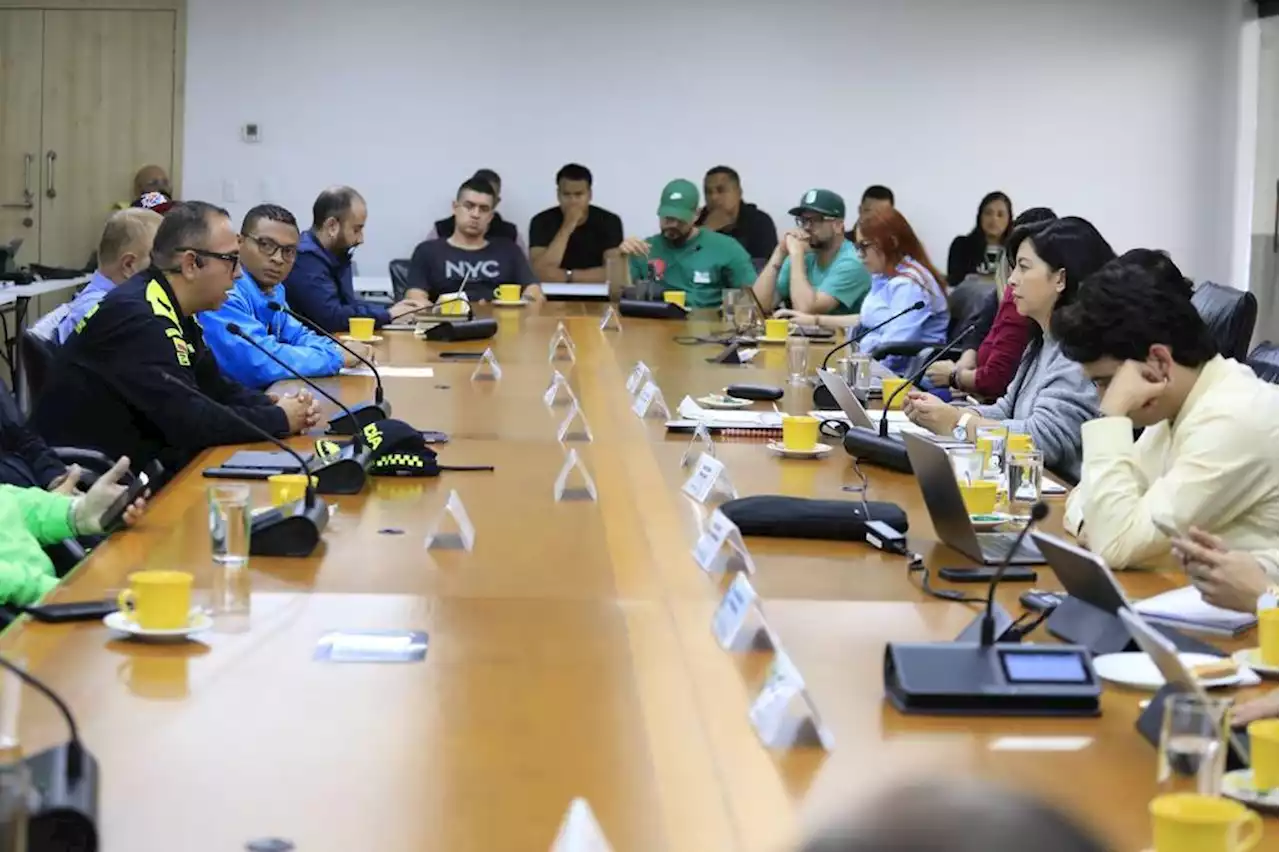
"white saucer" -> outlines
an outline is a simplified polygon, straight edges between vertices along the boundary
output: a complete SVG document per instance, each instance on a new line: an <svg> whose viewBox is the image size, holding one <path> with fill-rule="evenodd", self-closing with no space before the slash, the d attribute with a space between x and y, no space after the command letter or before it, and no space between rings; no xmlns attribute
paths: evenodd
<svg viewBox="0 0 1280 852"><path fill-rule="evenodd" d="M128 619L124 612L118 611L108 615L102 620L108 628L126 634L132 638L150 642L171 642L184 641L198 633L206 631L213 627L213 620L203 611L192 609L188 626L181 628L166 630L151 630L142 628Z"/></svg>
<svg viewBox="0 0 1280 852"><path fill-rule="evenodd" d="M1275 813L1280 809L1280 789L1273 789L1265 791L1256 790L1253 786L1251 769L1240 769L1227 772L1223 775L1221 788L1223 796L1236 800L1248 806L1264 812Z"/></svg>
<svg viewBox="0 0 1280 852"><path fill-rule="evenodd" d="M752 405L752 401L724 395L708 395L696 400L698 404L706 408L723 410L738 409Z"/></svg>
<svg viewBox="0 0 1280 852"><path fill-rule="evenodd" d="M494 299L491 304L498 307L518 307L528 305L530 300L522 298L517 300L508 300Z"/></svg>
<svg viewBox="0 0 1280 852"><path fill-rule="evenodd" d="M1115 683L1143 690L1156 691L1165 684L1165 679L1149 656L1142 652L1122 652L1095 657L1093 661L1095 671L1100 678ZM1238 685L1244 679L1238 670L1232 674L1216 678L1199 680L1202 686L1208 688ZM1212 655L1196 653L1179 653L1179 659L1189 669L1200 664L1216 661L1222 659Z"/></svg>
<svg viewBox="0 0 1280 852"><path fill-rule="evenodd" d="M774 441L767 444L768 449L786 458L809 459L822 457L834 448L830 445L820 443L807 450L788 450L781 441Z"/></svg>
<svg viewBox="0 0 1280 852"><path fill-rule="evenodd" d="M375 343L380 342L384 339L381 335L377 335L364 339L360 339L347 335L340 335L339 339L345 342L370 343Z"/></svg>
<svg viewBox="0 0 1280 852"><path fill-rule="evenodd" d="M1259 674L1275 678L1280 675L1280 667L1270 666L1264 663L1261 658L1261 649L1256 648L1242 649L1232 654L1232 659L1239 664L1247 666Z"/></svg>
<svg viewBox="0 0 1280 852"><path fill-rule="evenodd" d="M975 530L980 532L987 531L991 531L996 529L1012 520L1012 516L1005 513L1000 513L996 512L979 515L970 515L970 521Z"/></svg>

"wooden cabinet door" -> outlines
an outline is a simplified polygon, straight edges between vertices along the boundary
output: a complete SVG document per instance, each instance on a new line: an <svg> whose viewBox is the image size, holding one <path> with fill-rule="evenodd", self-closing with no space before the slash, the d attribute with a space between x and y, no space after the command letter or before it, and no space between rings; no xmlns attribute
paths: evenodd
<svg viewBox="0 0 1280 852"><path fill-rule="evenodd" d="M173 161L176 16L173 11L51 11L44 12L41 178L42 184L41 263L79 268L95 249L106 217L117 203L130 201L133 175L140 166L154 163L171 171Z"/></svg>
<svg viewBox="0 0 1280 852"><path fill-rule="evenodd" d="M18 262L24 264L39 261L41 200L40 185L42 66L42 38L43 12L36 10L0 10L0 246L20 237L24 242L18 253Z"/></svg>

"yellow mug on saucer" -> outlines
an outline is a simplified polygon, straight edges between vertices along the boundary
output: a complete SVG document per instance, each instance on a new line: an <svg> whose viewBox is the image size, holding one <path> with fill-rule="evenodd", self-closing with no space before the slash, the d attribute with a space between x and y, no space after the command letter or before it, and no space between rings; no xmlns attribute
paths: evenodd
<svg viewBox="0 0 1280 852"><path fill-rule="evenodd" d="M494 289L494 295L495 299L505 302L516 302L521 299L522 287L518 284L503 284Z"/></svg>
<svg viewBox="0 0 1280 852"><path fill-rule="evenodd" d="M1258 612L1258 622L1257 633L1261 658L1264 664L1273 667L1280 665L1280 609L1270 608Z"/></svg>
<svg viewBox="0 0 1280 852"><path fill-rule="evenodd" d="M365 341L370 340L374 336L375 322L373 318L367 317L351 317L349 320L349 336L359 341Z"/></svg>
<svg viewBox="0 0 1280 852"><path fill-rule="evenodd" d="M1269 791L1280 787L1280 718L1271 718L1253 721L1246 726L1250 744L1251 769L1254 787L1260 791Z"/></svg>
<svg viewBox="0 0 1280 852"><path fill-rule="evenodd" d="M1032 436L1025 433L1010 433L1007 438L1006 443L1006 452L1011 455L1015 453L1030 451L1034 449L1034 442Z"/></svg>
<svg viewBox="0 0 1280 852"><path fill-rule="evenodd" d="M301 474L279 474L268 477L271 502L273 506L279 506L301 500L305 495L308 476ZM313 487L318 484L318 478L313 476L310 480Z"/></svg>
<svg viewBox="0 0 1280 852"><path fill-rule="evenodd" d="M663 292L663 298L664 302L678 305L681 307L686 307L686 292L682 290L667 290Z"/></svg>
<svg viewBox="0 0 1280 852"><path fill-rule="evenodd" d="M788 335L790 324L790 320L783 318L771 318L765 320L765 338L772 340L778 340L785 339Z"/></svg>
<svg viewBox="0 0 1280 852"><path fill-rule="evenodd" d="M882 399L890 410L898 410L902 409L907 396L910 391L908 387L899 393L899 389L908 384L906 380L894 377L884 377L882 381Z"/></svg>
<svg viewBox="0 0 1280 852"><path fill-rule="evenodd" d="M1177 793L1158 796L1150 802L1149 809L1152 819L1154 852L1245 852L1254 848L1263 836L1263 825L1260 817L1242 804L1229 799L1189 793Z"/></svg>
<svg viewBox="0 0 1280 852"><path fill-rule="evenodd" d="M440 312L445 315L456 316L465 315L467 312L468 300L464 297L454 294L449 294L441 297L439 302Z"/></svg>
<svg viewBox="0 0 1280 852"><path fill-rule="evenodd" d="M153 630L173 630L186 627L190 622L191 600L191 590L194 578L190 573L168 570L145 570L129 575L130 588L121 591L117 597L118 606L128 619L144 629Z"/></svg>
<svg viewBox="0 0 1280 852"><path fill-rule="evenodd" d="M817 418L809 416L785 416L782 423L783 445L787 450L800 451L812 450L818 442L819 422Z"/></svg>
<svg viewBox="0 0 1280 852"><path fill-rule="evenodd" d="M998 483L988 480L978 480L980 481L958 483L966 510L971 515L988 515L993 513L996 507L998 494Z"/></svg>

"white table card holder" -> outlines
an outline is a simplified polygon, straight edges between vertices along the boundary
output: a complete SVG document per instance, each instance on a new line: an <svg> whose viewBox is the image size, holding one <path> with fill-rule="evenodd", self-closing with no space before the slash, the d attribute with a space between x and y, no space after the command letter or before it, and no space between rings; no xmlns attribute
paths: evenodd
<svg viewBox="0 0 1280 852"><path fill-rule="evenodd" d="M555 370L551 382L543 396L544 405L550 407L562 402L576 402L576 396L566 378L559 370Z"/></svg>
<svg viewBox="0 0 1280 852"><path fill-rule="evenodd" d="M749 719L765 747L776 749L817 746L829 751L834 747L834 736L822 721L800 673L775 637L770 636L776 653L764 686L749 710Z"/></svg>
<svg viewBox="0 0 1280 852"><path fill-rule="evenodd" d="M626 385L626 389L629 394L633 396L643 387L646 381L652 377L652 370L642 361L638 361L628 378Z"/></svg>
<svg viewBox="0 0 1280 852"><path fill-rule="evenodd" d="M712 457L716 456L715 444L709 429L704 422L699 422L695 428L693 435L681 458L680 465L682 469L687 467L693 459L697 457L695 453L695 448L701 446L701 452L709 453Z"/></svg>
<svg viewBox="0 0 1280 852"><path fill-rule="evenodd" d="M649 380L636 396L631 409L635 415L643 419L656 415L666 420L671 419L671 414L660 389L655 382Z"/></svg>
<svg viewBox="0 0 1280 852"><path fill-rule="evenodd" d="M570 449L566 456L565 462L554 485L554 499L558 502L568 500L578 500L597 501L597 490L594 482L576 449Z"/></svg>
<svg viewBox="0 0 1280 852"><path fill-rule="evenodd" d="M600 331L622 331L622 327L619 315L613 306L609 306L603 316L599 327Z"/></svg>
<svg viewBox="0 0 1280 852"><path fill-rule="evenodd" d="M563 322L559 322L550 343L548 361L553 362L559 360L567 360L576 363L576 348Z"/></svg>
<svg viewBox="0 0 1280 852"><path fill-rule="evenodd" d="M741 652L773 649L772 635L765 621L763 609L758 596L745 573L739 573L734 578L721 601L713 617L711 627L713 635L724 650L732 652Z"/></svg>
<svg viewBox="0 0 1280 852"><path fill-rule="evenodd" d="M551 848L551 852L612 852L612 848L588 803L582 798L575 798L570 805Z"/></svg>
<svg viewBox="0 0 1280 852"><path fill-rule="evenodd" d="M755 566L737 525L726 516L718 507L711 515L703 532L692 551L696 563L707 573L723 573L727 571L741 571L749 574L755 572Z"/></svg>
<svg viewBox="0 0 1280 852"><path fill-rule="evenodd" d="M699 455L693 472L682 488L683 492L698 502L705 504L708 498L715 494L721 495L731 499L737 499L738 494L731 482L724 464L712 455L705 452Z"/></svg>
<svg viewBox="0 0 1280 852"><path fill-rule="evenodd" d="M589 442L593 441L593 436L585 415L581 410L578 400L573 398L565 418L559 427L557 433L557 439L562 443L569 441L584 441Z"/></svg>
<svg viewBox="0 0 1280 852"><path fill-rule="evenodd" d="M486 348L471 376L471 381L482 380L500 380L502 376L502 370L491 348Z"/></svg>
<svg viewBox="0 0 1280 852"><path fill-rule="evenodd" d="M462 549L469 552L473 551L476 534L472 523L457 491L452 489L444 505L429 525L424 544L427 549Z"/></svg>

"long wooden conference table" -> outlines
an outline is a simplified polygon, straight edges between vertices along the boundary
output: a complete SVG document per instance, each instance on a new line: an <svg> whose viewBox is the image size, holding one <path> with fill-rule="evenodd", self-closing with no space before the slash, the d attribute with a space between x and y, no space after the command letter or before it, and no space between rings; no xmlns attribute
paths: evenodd
<svg viewBox="0 0 1280 852"><path fill-rule="evenodd" d="M666 436L660 420L635 417L624 381L643 358L672 406L739 380L785 383L785 353L766 347L748 368L707 364L714 347L677 345L673 336L718 330L713 317L681 323L624 319L622 332L598 330L601 305L559 303L496 311L498 335L478 344L433 344L393 331L376 347L381 364L432 366L434 376L385 380L396 417L452 437L440 450L441 463L496 465L495 473L448 472L434 479L375 479L360 496L326 498L338 508L311 559L253 558L251 611L180 647L120 641L102 625L46 626L21 621L0 637L0 653L19 657L67 699L102 770L100 827L105 850L233 850L261 837L287 838L300 850L534 850L547 849L572 798L585 797L617 850L779 850L874 793L905 779L983 777L1031 790L1084 819L1120 850L1139 850L1150 842L1147 802L1155 793L1156 752L1133 729L1144 694L1107 686L1100 719L905 718L883 702L882 654L888 640L949 640L974 616L972 607L926 597L902 560L854 543L748 539L768 623L800 670L835 741L834 749L767 750L749 725L747 709L765 676L771 652L727 653L712 639L710 621L729 579L700 571L689 554L699 532L699 508L680 492L686 436ZM104 544L55 593L57 601L113 596L135 569L170 568L194 572L201 590L212 580L203 470L231 454L232 447L206 452L157 496L141 524ZM840 449L817 461L779 459L758 440L725 439L717 449L740 493L856 499L840 487L859 481ZM567 451L554 434L564 412L541 401L555 367L567 373L595 437L575 444L598 486L599 502L553 500L553 485ZM426 660L418 664L335 664L312 661L317 640L329 630L418 629L430 634ZM967 561L937 543L914 479L867 466L873 500L896 502L910 514L910 543L935 567ZM475 551L425 549L426 527L455 488L476 527ZM23 697L20 736L29 752L64 738L63 723L38 695ZM503 367L500 381L470 381L476 363L440 360L438 352L491 346ZM1122 581L1133 595L1149 595L1180 584L1177 574L1130 573ZM562 318L577 347L576 365L548 364L548 342ZM323 382L350 403L371 397L372 380L346 376ZM789 390L782 407L795 414L810 408L809 393ZM1018 612L1016 584L1000 592L1003 604ZM266 484L253 484L255 506L267 503ZM1060 532L1061 500L1046 528ZM1267 820L1268 847L1276 845L1276 820ZM1042 570L1039 586L1056 587L1051 571Z"/></svg>

